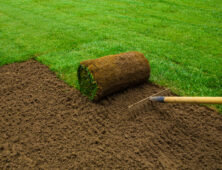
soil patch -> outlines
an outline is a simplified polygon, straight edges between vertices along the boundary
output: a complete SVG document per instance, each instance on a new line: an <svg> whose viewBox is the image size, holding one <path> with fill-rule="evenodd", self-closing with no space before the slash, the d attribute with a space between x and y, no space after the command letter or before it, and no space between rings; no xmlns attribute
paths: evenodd
<svg viewBox="0 0 222 170"><path fill-rule="evenodd" d="M165 104L155 104L149 103L134 110L129 112L125 108L129 105L143 98L160 91L163 89L151 84L145 84L108 97L98 103L91 102L78 91L57 78L47 67L33 60L25 62L12 64L0 67L0 169L9 168L15 168L19 169L32 168L55 169L82 168L86 167L93 168L116 168L127 169L142 168L165 169L220 169L222 165L222 116L212 110L202 106L197 105Z"/></svg>

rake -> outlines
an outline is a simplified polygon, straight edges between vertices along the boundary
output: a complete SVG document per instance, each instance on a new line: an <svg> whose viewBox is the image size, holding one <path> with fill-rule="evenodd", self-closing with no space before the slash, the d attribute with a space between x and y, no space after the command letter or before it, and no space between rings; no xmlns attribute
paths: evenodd
<svg viewBox="0 0 222 170"><path fill-rule="evenodd" d="M139 104L148 100L153 102L170 103L190 103L195 104L193 103L200 104L222 104L222 97L188 97L170 96L156 96L156 95L164 92L165 91L169 90L170 89L166 89L153 95L143 99L139 101L128 106L129 109Z"/></svg>

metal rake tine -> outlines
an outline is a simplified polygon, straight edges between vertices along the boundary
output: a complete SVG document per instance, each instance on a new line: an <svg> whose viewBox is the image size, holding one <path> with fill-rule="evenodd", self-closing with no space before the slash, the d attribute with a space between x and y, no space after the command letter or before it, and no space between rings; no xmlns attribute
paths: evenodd
<svg viewBox="0 0 222 170"><path fill-rule="evenodd" d="M129 109L135 106L136 105L141 103L149 99L151 98L149 97L152 97L165 91L170 90L168 89L170 88L166 89L154 94L141 100L128 106L128 110Z"/></svg>

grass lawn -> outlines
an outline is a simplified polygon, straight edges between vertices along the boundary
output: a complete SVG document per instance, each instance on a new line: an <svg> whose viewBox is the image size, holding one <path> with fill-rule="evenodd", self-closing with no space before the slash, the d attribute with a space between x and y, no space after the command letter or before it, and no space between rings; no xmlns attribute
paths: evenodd
<svg viewBox="0 0 222 170"><path fill-rule="evenodd" d="M0 0L0 65L27 60L34 57L40 62L49 66L62 79L72 86L76 86L77 82L76 69L79 62L83 60L95 58L111 54L130 51L139 51L145 54L151 65L151 81L170 88L175 92L181 95L204 96L222 96L222 0L111 0L107 1L103 0L7 0ZM221 112L222 106L217 106Z"/></svg>

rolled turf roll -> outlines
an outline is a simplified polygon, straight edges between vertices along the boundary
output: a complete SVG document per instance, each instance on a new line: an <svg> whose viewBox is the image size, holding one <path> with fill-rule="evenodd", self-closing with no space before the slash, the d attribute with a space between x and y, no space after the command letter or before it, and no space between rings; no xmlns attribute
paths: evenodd
<svg viewBox="0 0 222 170"><path fill-rule="evenodd" d="M90 100L96 101L110 94L127 88L128 87L134 86L144 82L148 81L150 74L150 67L148 61L142 53L136 52L126 52L128 53L123 53L115 55L111 55L92 60L88 60L81 62L78 68L77 75L78 73L78 79L80 90L80 92L89 97Z"/></svg>

